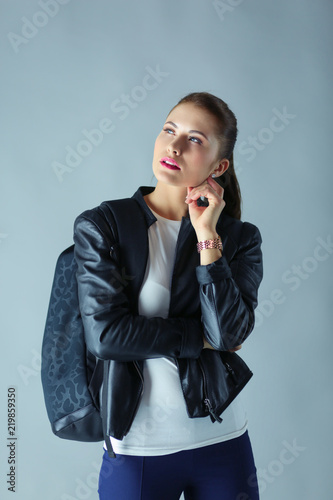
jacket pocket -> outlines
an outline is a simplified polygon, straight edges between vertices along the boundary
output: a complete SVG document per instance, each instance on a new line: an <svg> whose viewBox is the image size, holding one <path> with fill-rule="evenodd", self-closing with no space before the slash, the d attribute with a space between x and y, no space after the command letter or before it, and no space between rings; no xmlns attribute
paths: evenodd
<svg viewBox="0 0 333 500"><path fill-rule="evenodd" d="M200 362L205 383L204 386L207 395L205 405L212 419L220 421L220 416L242 390L250 379L253 374L249 368L239 355L226 351L216 351L205 349L200 357Z"/></svg>

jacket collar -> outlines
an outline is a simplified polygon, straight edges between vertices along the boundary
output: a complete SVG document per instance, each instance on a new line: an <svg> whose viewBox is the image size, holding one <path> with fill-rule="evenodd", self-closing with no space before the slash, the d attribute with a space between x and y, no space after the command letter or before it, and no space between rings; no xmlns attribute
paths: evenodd
<svg viewBox="0 0 333 500"><path fill-rule="evenodd" d="M150 186L141 186L134 194L132 197L137 201L143 211L148 227L158 220L156 218L144 200L144 196L154 191L155 188ZM189 216L187 216L182 218L182 226L186 226L191 225Z"/></svg>
<svg viewBox="0 0 333 500"><path fill-rule="evenodd" d="M148 226L149 227L157 220L144 200L144 196L152 192L155 188L151 186L141 186L134 194L132 198L137 199L136 200L142 209ZM237 220L223 212L222 212L220 217L217 223L217 228L219 234L221 232L230 224ZM190 224L190 219L188 215L182 219L182 226Z"/></svg>
<svg viewBox="0 0 333 500"><path fill-rule="evenodd" d="M228 258L233 255L237 246L233 239L232 232L233 234L232 228L239 226L239 230L243 223L240 221L228 215L222 211L222 212L216 226L216 231L221 237L224 250L224 255ZM178 251L175 265L177 265L177 259L181 258L178 254L184 252L184 256L189 248L195 248L196 238L195 232L190 220L190 216L182 217L182 221L180 229L177 246ZM136 200L140 207L144 216L148 228L157 221L157 220L146 203L143 197L156 189L153 187L142 186L136 191L132 197ZM199 265L199 260L196 264Z"/></svg>
<svg viewBox="0 0 333 500"><path fill-rule="evenodd" d="M155 188L154 187L146 186L141 186L134 194L132 197L133 198L137 201L141 208L144 214L145 220L146 218L147 227L149 227L157 220L156 218L146 203L143 197L148 194L152 192Z"/></svg>

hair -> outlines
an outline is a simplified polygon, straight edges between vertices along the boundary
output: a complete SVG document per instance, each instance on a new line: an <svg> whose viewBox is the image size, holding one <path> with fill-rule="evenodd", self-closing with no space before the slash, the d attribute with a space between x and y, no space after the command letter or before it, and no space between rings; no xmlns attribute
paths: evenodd
<svg viewBox="0 0 333 500"><path fill-rule="evenodd" d="M233 153L237 137L237 120L234 114L223 100L207 92L195 92L187 95L178 102L170 112L178 106L187 103L191 103L211 113L217 120L218 127L216 133L220 143L219 158L221 159L225 158L229 160L229 167L223 174L215 179L224 189L224 199L226 204L223 212L237 219L241 219L241 206L242 202L240 189L234 168Z"/></svg>

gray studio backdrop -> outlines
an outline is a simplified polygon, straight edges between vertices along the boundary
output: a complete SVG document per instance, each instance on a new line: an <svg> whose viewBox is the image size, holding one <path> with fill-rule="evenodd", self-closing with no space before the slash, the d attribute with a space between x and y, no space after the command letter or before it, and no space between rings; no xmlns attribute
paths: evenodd
<svg viewBox="0 0 333 500"><path fill-rule="evenodd" d="M331 146L332 142L331 96L332 2L304 0L145 1L20 0L1 2L1 202L0 235L1 275L1 393L0 498L24 500L62 500L97 499L96 487L103 443L85 444L64 441L52 436L46 414L40 380L40 349L55 262L59 253L72 243L72 223L79 213L107 199L131 196L138 186L153 183L151 169L154 141L170 108L187 92L201 90L212 92L223 98L236 113L239 123L239 137L235 153L237 172L243 196L243 219L255 223L262 232L265 274L260 291L256 328L240 353L255 373L244 393L262 500L330 500L332 496L332 395L332 269L333 255ZM16 389L16 441L8 440L8 388ZM15 493L8 490L11 471L15 473ZM14 470L8 462L12 454L15 458Z"/></svg>

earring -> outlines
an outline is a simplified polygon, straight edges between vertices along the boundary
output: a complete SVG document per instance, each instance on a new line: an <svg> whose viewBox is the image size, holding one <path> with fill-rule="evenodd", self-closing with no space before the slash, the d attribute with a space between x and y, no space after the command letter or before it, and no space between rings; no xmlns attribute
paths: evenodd
<svg viewBox="0 0 333 500"><path fill-rule="evenodd" d="M216 176L216 174L214 172L212 175L212 178L215 178Z"/></svg>

